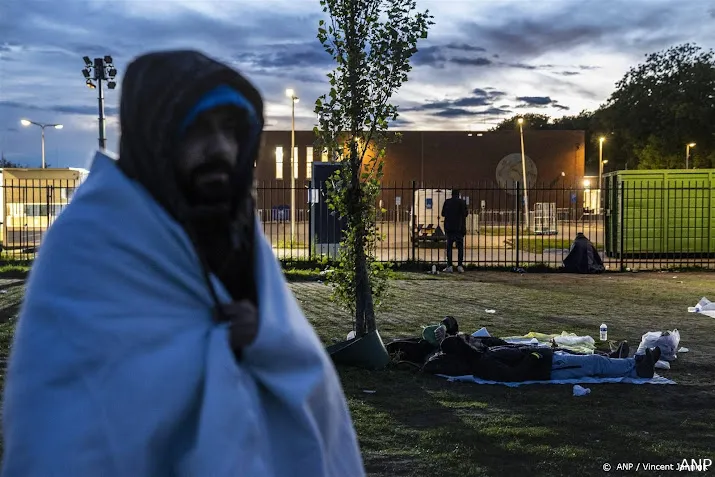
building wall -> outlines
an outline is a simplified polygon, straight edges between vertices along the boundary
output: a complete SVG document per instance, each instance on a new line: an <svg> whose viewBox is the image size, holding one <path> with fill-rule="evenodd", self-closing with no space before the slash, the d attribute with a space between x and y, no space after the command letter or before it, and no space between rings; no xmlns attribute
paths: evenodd
<svg viewBox="0 0 715 477"><path fill-rule="evenodd" d="M403 131L401 142L388 146L385 161L385 182L406 182L417 181L427 185L442 184L450 186L461 186L495 181L497 164L505 156L512 153L521 154L519 131L503 131L468 134L462 131ZM528 131L524 131L525 154L533 160L538 170L538 182L548 185L557 180L562 180L569 184L582 181L584 173L584 151L585 133L581 131ZM283 183L289 184L291 131L265 131L263 145L257 165L256 175L257 181L276 181L276 147L283 147ZM298 152L298 179L306 179L308 147L313 147L314 136L313 131L295 131L295 142ZM313 161L320 161L320 151L313 148Z"/></svg>
<svg viewBox="0 0 715 477"><path fill-rule="evenodd" d="M496 172L498 163L508 154L521 154L520 136L518 131L506 131L475 133L470 134L463 131L403 131L401 142L388 146L385 161L382 198L384 204L394 204L397 196L405 198L414 181L430 188L462 188L474 204L486 200L490 209L494 203L504 207L513 202L513 195L505 192L497 184ZM536 187L564 189L557 192L533 191L534 201L555 201L562 208L573 204L570 186L582 187L585 157L584 153L585 131L526 131L524 133L525 154L533 160L537 170ZM259 189L258 208L269 207L273 204L290 204L290 193L284 189L290 186L290 153L291 131L265 131L256 171L256 177ZM314 139L313 131L295 131L298 171L296 201L299 209L307 203L307 191L302 190L308 182L307 172L308 166L307 155L312 147L312 161L321 161L321 151L313 147ZM282 179L276 179L276 147L283 149Z"/></svg>

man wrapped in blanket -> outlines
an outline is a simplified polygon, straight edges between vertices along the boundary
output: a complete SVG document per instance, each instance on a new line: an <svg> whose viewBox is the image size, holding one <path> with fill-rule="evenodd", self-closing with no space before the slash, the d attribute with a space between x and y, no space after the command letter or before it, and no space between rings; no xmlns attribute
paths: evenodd
<svg viewBox="0 0 715 477"><path fill-rule="evenodd" d="M115 161L103 152L96 155L88 178L47 234L31 273L10 360L3 411L4 454L2 472L3 477L310 476L364 476L364 471L354 431L338 377L319 340L298 307L254 216L253 173L263 126L263 104L259 92L237 72L195 51L151 53L137 58L128 67L122 84L120 157Z"/></svg>

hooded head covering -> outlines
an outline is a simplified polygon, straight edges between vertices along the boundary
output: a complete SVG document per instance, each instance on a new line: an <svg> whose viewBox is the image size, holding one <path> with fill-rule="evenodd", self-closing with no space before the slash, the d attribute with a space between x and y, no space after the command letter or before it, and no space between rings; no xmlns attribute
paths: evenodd
<svg viewBox="0 0 715 477"><path fill-rule="evenodd" d="M123 82L120 109L121 133L119 167L129 177L140 183L167 212L183 226L191 238L207 272L215 274L236 300L247 299L255 305L255 288L251 274L244 272L253 266L254 204L252 196L253 168L258 153L263 122L263 103L259 92L237 72L197 51L170 51L147 54L139 57L128 66ZM218 223L207 219L208 213L189 204L178 169L178 148L185 131L201 113L222 106L235 106L240 127L235 131L241 147L231 179L232 196L228 219Z"/></svg>
<svg viewBox="0 0 715 477"><path fill-rule="evenodd" d="M119 166L125 174L143 185L155 199L180 223L185 224L191 217L186 198L182 193L176 165L177 147L184 131L199 114L215 107L231 105L241 109L247 126L238 132L241 147L233 180L236 191L251 191L253 175L253 166L257 156L263 124L263 103L259 92L239 73L197 51L169 51L148 54L138 57L128 67L123 80L120 113L121 130Z"/></svg>

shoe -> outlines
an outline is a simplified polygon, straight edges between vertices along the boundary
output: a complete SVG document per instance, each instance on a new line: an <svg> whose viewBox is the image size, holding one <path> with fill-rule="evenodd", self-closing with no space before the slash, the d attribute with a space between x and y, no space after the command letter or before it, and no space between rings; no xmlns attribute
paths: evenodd
<svg viewBox="0 0 715 477"><path fill-rule="evenodd" d="M646 348L645 354L640 357L641 359L636 361L636 365L635 368L637 376L643 378L653 378L655 373L654 369L655 363L653 354L649 348ZM658 356L660 356L660 351L658 347Z"/></svg>
<svg viewBox="0 0 715 477"><path fill-rule="evenodd" d="M446 267L443 271L445 273L452 273L453 271L453 267L451 266Z"/></svg>
<svg viewBox="0 0 715 477"><path fill-rule="evenodd" d="M609 358L627 358L629 355L629 346L627 342L628 341L623 341L618 347L618 348L609 354Z"/></svg>
<svg viewBox="0 0 715 477"><path fill-rule="evenodd" d="M457 269L458 273L464 273L464 269L460 264Z"/></svg>

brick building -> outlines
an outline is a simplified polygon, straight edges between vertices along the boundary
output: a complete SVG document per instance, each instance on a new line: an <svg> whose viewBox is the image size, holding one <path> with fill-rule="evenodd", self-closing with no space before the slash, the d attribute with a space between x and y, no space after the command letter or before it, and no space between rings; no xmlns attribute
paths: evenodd
<svg viewBox="0 0 715 477"><path fill-rule="evenodd" d="M420 187L446 189L460 187L473 205L482 204L489 208L509 208L513 206L515 181L522 182L521 145L519 131L503 131L475 133L460 131L402 131L402 141L388 146L385 160L382 201L387 207L406 199L410 195L413 181ZM581 194L577 194L576 201L571 187L579 188L583 182L585 157L584 153L585 131L527 131L523 132L527 161L528 181L531 192L530 202L555 202L559 208L579 206L582 201ZM259 210L290 204L290 131L266 131L256 171ZM312 131L296 131L295 138L297 163L296 186L296 201L299 217L303 217L307 204L311 162L328 160L328 156L314 147L314 135Z"/></svg>
<svg viewBox="0 0 715 477"><path fill-rule="evenodd" d="M509 155L516 154L520 163L520 139L518 131L505 131L474 133L459 131L403 131L401 142L388 146L385 162L384 182L388 184L417 182L427 185L465 186L500 182L497 173L500 162ZM585 133L581 131L528 131L524 131L525 153L533 163L533 175L528 182L549 185L559 180L575 184L582 180L584 175L584 151ZM277 185L290 183L290 153L291 131L266 131L256 173L258 182L273 182ZM328 156L312 147L315 139L312 131L295 131L295 142L297 153L297 180L301 182L310 178L309 168L312 161L328 160ZM502 174L502 181L509 173Z"/></svg>

